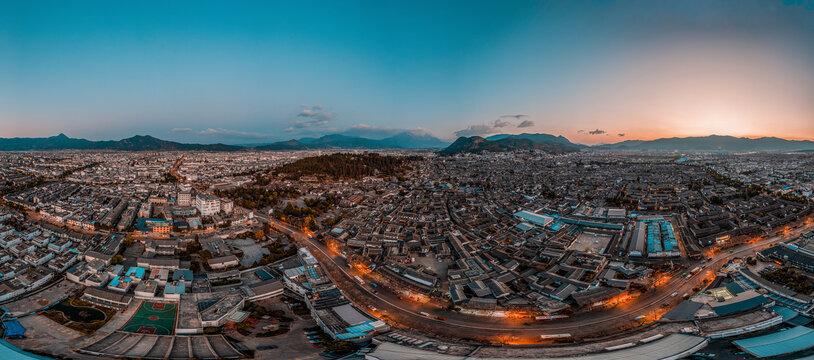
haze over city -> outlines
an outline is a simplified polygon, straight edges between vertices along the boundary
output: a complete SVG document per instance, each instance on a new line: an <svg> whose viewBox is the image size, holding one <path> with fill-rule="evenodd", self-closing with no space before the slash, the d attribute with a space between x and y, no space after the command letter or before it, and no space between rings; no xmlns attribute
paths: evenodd
<svg viewBox="0 0 814 360"><path fill-rule="evenodd" d="M487 1L447 2L312 2L299 3L255 2L156 3L6 2L0 5L0 121L3 137L46 137L60 133L93 140L116 140L139 134L182 142L246 144L338 133L384 137L403 130L426 131L448 141L464 136L528 132L562 135L577 143L591 144L679 136L731 135L752 137L774 136L792 139L814 139L814 21L810 1L550 2L518 1L507 4Z"/></svg>

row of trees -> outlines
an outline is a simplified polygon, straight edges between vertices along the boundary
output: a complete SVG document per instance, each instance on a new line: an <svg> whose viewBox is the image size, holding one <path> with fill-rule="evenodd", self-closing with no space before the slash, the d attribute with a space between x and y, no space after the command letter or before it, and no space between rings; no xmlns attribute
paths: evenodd
<svg viewBox="0 0 814 360"><path fill-rule="evenodd" d="M220 197L228 198L234 201L235 205L250 209L261 209L270 207L276 205L281 198L291 198L299 196L299 192L290 188L282 188L270 189L262 187L240 187L227 190L216 190L215 194Z"/></svg>

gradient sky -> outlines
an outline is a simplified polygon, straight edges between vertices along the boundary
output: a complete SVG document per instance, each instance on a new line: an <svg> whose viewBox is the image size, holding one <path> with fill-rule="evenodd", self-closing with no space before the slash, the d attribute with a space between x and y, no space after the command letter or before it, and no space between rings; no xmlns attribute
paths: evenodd
<svg viewBox="0 0 814 360"><path fill-rule="evenodd" d="M97 140L148 134L165 139L194 142L256 143L338 132L382 137L404 129L430 132L442 138L495 133L546 132L584 143L714 134L814 139L814 0L792 1L707 0L647 1L552 2L500 1L285 1L162 2L0 1L0 137L66 135Z"/></svg>

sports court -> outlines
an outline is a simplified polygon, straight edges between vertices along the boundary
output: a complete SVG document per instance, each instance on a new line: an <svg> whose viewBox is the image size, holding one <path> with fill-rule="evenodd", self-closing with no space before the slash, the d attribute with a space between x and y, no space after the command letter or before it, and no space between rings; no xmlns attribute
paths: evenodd
<svg viewBox="0 0 814 360"><path fill-rule="evenodd" d="M121 331L136 333L152 334L159 335L172 335L174 332L174 328L176 317L177 305L172 303L143 302L133 316L121 329Z"/></svg>

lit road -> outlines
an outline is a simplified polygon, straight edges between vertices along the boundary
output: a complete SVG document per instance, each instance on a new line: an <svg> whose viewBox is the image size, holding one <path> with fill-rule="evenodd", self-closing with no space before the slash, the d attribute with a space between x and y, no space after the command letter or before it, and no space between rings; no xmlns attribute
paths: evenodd
<svg viewBox="0 0 814 360"><path fill-rule="evenodd" d="M373 293L369 283L362 285L354 280L354 276L361 274L349 269L344 258L331 254L324 244L309 237L296 228L259 214L259 218L269 222L274 226L292 236L296 241L305 246L326 265L324 259L329 258L336 269L348 278L336 284L356 303L374 306L379 313L385 312L391 321L399 325L420 330L432 325L432 332L441 335L464 338L521 343L533 342L543 334L571 334L575 336L586 336L604 331L611 332L622 324L631 324L637 316L646 316L639 324L652 322L666 312L665 303L673 303L685 294L692 294L693 287L702 287L703 279L712 279L717 271L732 258L751 256L757 251L773 243L783 241L784 236L776 236L738 246L729 251L720 251L702 265L698 262L692 262L690 269L701 265L702 271L689 278L673 276L654 290L650 289L632 300L604 310L577 314L568 319L545 322L540 322L529 318L511 319L469 315L447 310L430 303L400 300L398 295L379 286L377 293ZM814 229L814 223L785 235L789 238ZM421 316L420 311L430 313L431 317ZM443 317L448 320L437 320L435 316ZM354 289L348 289L349 284L353 284Z"/></svg>

